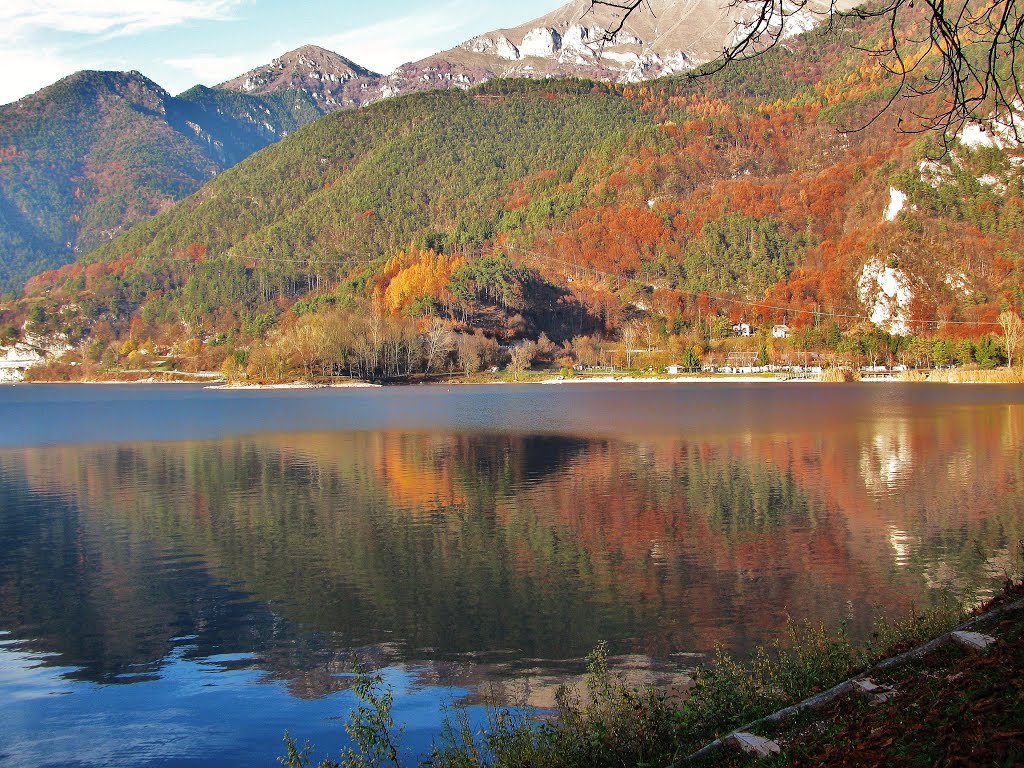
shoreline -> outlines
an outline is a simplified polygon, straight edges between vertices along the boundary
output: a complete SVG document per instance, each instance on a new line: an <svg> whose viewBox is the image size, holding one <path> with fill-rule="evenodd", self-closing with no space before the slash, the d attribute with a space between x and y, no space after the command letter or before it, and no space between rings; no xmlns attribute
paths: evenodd
<svg viewBox="0 0 1024 768"><path fill-rule="evenodd" d="M663 383L668 384L713 383L775 383L779 384L796 383L824 383L814 379L780 379L772 377L759 376L724 375L722 376L701 376L668 378L662 377L653 377L647 378L622 376L624 377L609 376L589 378L560 378L547 379L536 382L520 382L544 385L597 384Z"/></svg>
<svg viewBox="0 0 1024 768"><path fill-rule="evenodd" d="M293 383L258 384L211 384L203 387L207 390L253 391L266 390L301 390L324 389L351 389L380 388L385 386L368 382L359 382L324 384L318 384L306 382L295 382Z"/></svg>
<svg viewBox="0 0 1024 768"><path fill-rule="evenodd" d="M871 378L853 382L826 382L819 379L779 379L762 376L726 376L697 376L682 378L643 378L624 376L610 376L564 379L559 377L529 381L445 381L378 384L371 382L356 382L329 384L315 384L307 382L281 382L273 384L228 384L223 382L168 380L150 378L131 381L101 380L55 381L12 381L0 382L0 388L20 386L124 386L147 385L170 386L193 386L214 391L252 392L266 390L357 389L382 389L392 387L437 386L576 386L584 384L672 384L684 386L690 384L896 384L907 385L936 384L979 386L1014 386L1014 382L984 381L904 381L899 379Z"/></svg>
<svg viewBox="0 0 1024 768"><path fill-rule="evenodd" d="M188 385L216 391L305 390L322 389L359 389L422 386L466 386L481 385L538 386L632 384L734 384L738 383L777 384L809 383L814 384L886 384L917 385L922 384L997 385L1011 386L1018 382L984 380L966 381L944 378L937 380L909 380L896 377L871 377L845 382L824 381L819 378L783 378L765 375L722 374L714 375L638 377L626 375L587 376L566 378L558 375L521 381L498 378L488 379L455 379L428 381L377 383L362 381L350 381L329 383L297 382L253 383L229 383L224 380L201 377L195 379L150 377L132 380L13 381L0 382L0 386L63 385Z"/></svg>

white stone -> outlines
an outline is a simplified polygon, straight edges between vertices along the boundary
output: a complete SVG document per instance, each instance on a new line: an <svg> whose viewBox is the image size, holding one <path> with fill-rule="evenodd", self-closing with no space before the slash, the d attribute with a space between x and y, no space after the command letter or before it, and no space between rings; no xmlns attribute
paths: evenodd
<svg viewBox="0 0 1024 768"><path fill-rule="evenodd" d="M1000 178L992 174L985 174L977 179L980 184L988 187L999 194L1004 194L1007 192L1007 188Z"/></svg>
<svg viewBox="0 0 1024 768"><path fill-rule="evenodd" d="M993 147L1002 148L1003 144L1002 140L979 123L969 123L963 129L959 137L960 143L964 146L974 149L985 147Z"/></svg>
<svg viewBox="0 0 1024 768"><path fill-rule="evenodd" d="M959 645L970 650L980 651L985 649L996 642L995 638L988 635L974 632L962 631L956 631L951 634L954 641Z"/></svg>
<svg viewBox="0 0 1024 768"><path fill-rule="evenodd" d="M779 754L781 750L780 746L773 741L753 734L737 732L726 738L726 740L730 745L746 754L754 755L758 757L766 757L773 754Z"/></svg>
<svg viewBox="0 0 1024 768"><path fill-rule="evenodd" d="M694 69L700 63L683 51L678 51L664 60L661 74L666 75L684 72Z"/></svg>
<svg viewBox="0 0 1024 768"><path fill-rule="evenodd" d="M877 685L873 680L869 679L854 680L854 685L858 692L866 694L873 694L888 690L881 686Z"/></svg>
<svg viewBox="0 0 1024 768"><path fill-rule="evenodd" d="M814 29L818 24L820 17L816 15L808 9L804 8L791 13L785 18L781 36L782 39L793 37Z"/></svg>
<svg viewBox="0 0 1024 768"><path fill-rule="evenodd" d="M960 292L967 296L971 295L975 292L971 287L969 277L963 272L956 273L948 272L943 277L944 283L951 288Z"/></svg>
<svg viewBox="0 0 1024 768"><path fill-rule="evenodd" d="M591 64L593 60L577 49L563 49L557 59L560 64L569 64L584 65Z"/></svg>
<svg viewBox="0 0 1024 768"><path fill-rule="evenodd" d="M600 35L596 30L580 25L570 25L562 38L562 48L580 51L590 51L590 47L591 42L600 40Z"/></svg>
<svg viewBox="0 0 1024 768"><path fill-rule="evenodd" d="M623 65L635 66L641 62L641 57L637 53L631 52L609 51L602 51L602 58L609 59Z"/></svg>
<svg viewBox="0 0 1024 768"><path fill-rule="evenodd" d="M937 189L941 184L950 180L953 173L951 168L947 165L930 160L922 160L919 165L920 178L922 182L929 184L931 187Z"/></svg>
<svg viewBox="0 0 1024 768"><path fill-rule="evenodd" d="M472 39L462 46L476 53L487 54L494 54L505 60L518 60L520 57L520 50L506 37L502 36L497 38L483 36Z"/></svg>
<svg viewBox="0 0 1024 768"><path fill-rule="evenodd" d="M499 57L508 60L518 60L521 55L520 51L511 41L504 37L497 40L496 50Z"/></svg>

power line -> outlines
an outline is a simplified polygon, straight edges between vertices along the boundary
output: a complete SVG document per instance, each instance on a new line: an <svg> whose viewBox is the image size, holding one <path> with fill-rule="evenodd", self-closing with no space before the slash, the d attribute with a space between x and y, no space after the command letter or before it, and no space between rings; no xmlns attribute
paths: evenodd
<svg viewBox="0 0 1024 768"><path fill-rule="evenodd" d="M870 315L841 313L804 309L713 294L703 291L691 291L675 288L676 292L697 299L704 297L711 302L758 309L765 309L790 314L805 315L840 320L874 322ZM486 249L480 246L459 253L464 256L478 256L504 251L519 254L527 258L533 258L617 281L642 282L623 274L608 272L591 267L583 266L532 250L508 245ZM268 263L298 264L313 266L334 266L345 267L376 264L385 259L383 255L373 256L369 254L352 252L353 256L363 257L344 260L332 260L312 258L296 259L235 254L228 252L225 256L245 261ZM946 325L981 326L998 327L1000 322L986 321L926 319L906 321L912 324L939 327ZM659 286L649 283L642 284L657 290ZM178 257L184 260L190 257L183 255Z"/></svg>
<svg viewBox="0 0 1024 768"><path fill-rule="evenodd" d="M837 313L803 309L715 295L702 291L698 292L679 289L672 289L677 292L698 299L702 296L713 302L756 308L760 308L795 314L811 315L836 319L873 321L870 315ZM537 258L578 270L617 280L640 282L625 275L607 272L579 265L536 252L514 247L505 250L516 251L530 257ZM908 322L921 325L964 325L999 326L999 322L983 321L934 320L912 320ZM656 290L658 286L648 283L643 284Z"/></svg>

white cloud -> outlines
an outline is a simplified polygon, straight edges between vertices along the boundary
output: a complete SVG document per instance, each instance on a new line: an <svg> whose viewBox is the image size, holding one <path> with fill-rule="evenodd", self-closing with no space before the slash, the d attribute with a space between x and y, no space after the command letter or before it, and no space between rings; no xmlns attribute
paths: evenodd
<svg viewBox="0 0 1024 768"><path fill-rule="evenodd" d="M145 61L127 60L110 48L98 48L95 43L199 21L218 21L230 19L232 11L246 0L81 0L0 0L0 104L10 103L81 69L149 69Z"/></svg>
<svg viewBox="0 0 1024 768"><path fill-rule="evenodd" d="M15 101L40 89L78 70L95 67L90 61L76 61L66 57L52 48L29 48L0 46L0 104L5 104Z"/></svg>
<svg viewBox="0 0 1024 768"><path fill-rule="evenodd" d="M262 64L269 62L270 58L253 61L253 56L204 54L198 54L193 56L164 60L164 64L187 73L193 82L198 82L209 85L214 85L229 80Z"/></svg>
<svg viewBox="0 0 1024 768"><path fill-rule="evenodd" d="M116 0L5 0L0 7L0 40L20 42L39 32L52 32L113 36L128 35L194 21L227 19L240 0Z"/></svg>
<svg viewBox="0 0 1024 768"><path fill-rule="evenodd" d="M462 41L457 32L469 37L479 31L469 32L479 15L479 6L462 0L456 0L431 9L358 27L345 32L315 39L316 44L340 54L361 65L386 75L405 62L419 60Z"/></svg>

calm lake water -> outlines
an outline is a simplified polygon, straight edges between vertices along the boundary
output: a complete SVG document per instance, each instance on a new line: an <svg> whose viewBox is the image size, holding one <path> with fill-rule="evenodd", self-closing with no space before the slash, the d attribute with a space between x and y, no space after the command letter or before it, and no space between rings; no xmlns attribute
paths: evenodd
<svg viewBox="0 0 1024 768"><path fill-rule="evenodd" d="M584 655L606 639L619 666L640 681L675 680L719 644L741 653L781 632L789 616L839 624L863 638L879 613L900 614L949 592L967 600L985 596L1012 570L1024 528L1024 388L925 385L655 384L290 391L212 391L189 387L16 386L0 388L0 762L6 766L273 766L285 728L316 743L321 757L345 743L341 720L353 704L347 673L353 654L392 684L409 754L425 751L453 701L474 705L484 696L505 702L549 706L558 683L581 670Z"/></svg>

